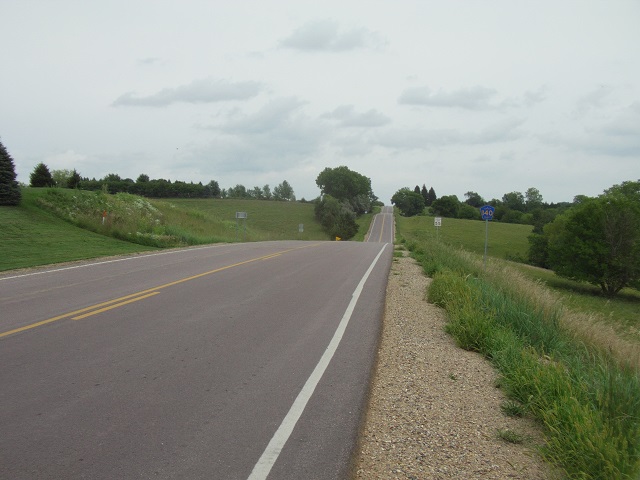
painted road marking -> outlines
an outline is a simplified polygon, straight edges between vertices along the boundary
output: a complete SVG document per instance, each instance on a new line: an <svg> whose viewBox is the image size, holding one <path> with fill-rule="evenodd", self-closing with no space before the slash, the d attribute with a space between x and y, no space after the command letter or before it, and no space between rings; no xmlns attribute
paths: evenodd
<svg viewBox="0 0 640 480"><path fill-rule="evenodd" d="M31 324L4 332L0 332L0 338L6 337L21 332L39 327L62 319L71 318L74 320L79 320L121 306L140 300L147 298L159 293L157 290L163 289L239 266L254 262L275 258L289 252L322 245L319 243L293 248L265 255L222 267L161 285L135 293L90 306Z"/></svg>
<svg viewBox="0 0 640 480"><path fill-rule="evenodd" d="M271 470L304 410L316 387L334 355L342 338L366 282L381 255L388 244L385 243L367 270L354 291L350 302L330 342L321 358L292 405L290 409L251 472L247 480L266 480Z"/></svg>

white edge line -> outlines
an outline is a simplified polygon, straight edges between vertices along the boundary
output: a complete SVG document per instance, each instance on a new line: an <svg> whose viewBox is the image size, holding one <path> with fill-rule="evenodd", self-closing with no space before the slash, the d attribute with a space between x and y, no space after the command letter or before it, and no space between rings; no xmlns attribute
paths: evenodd
<svg viewBox="0 0 640 480"><path fill-rule="evenodd" d="M59 272L69 270L89 267L118 262L134 260L148 257L186 252L203 249L212 248L218 248L231 245L239 245L237 244L220 244L218 245L212 245L172 250L152 253L127 256L126 258L120 258L96 262L91 262L91 259L79 260L77 261L87 261L91 263L86 263L53 269L48 269L35 272L30 272L22 274L4 277L0 277L0 281L25 277ZM47 267L43 265L39 267Z"/></svg>
<svg viewBox="0 0 640 480"><path fill-rule="evenodd" d="M366 282L382 253L388 244L385 243L360 281L353 294L350 302L333 336L324 353L294 402L253 469L247 480L266 480L271 470L304 410L309 400L335 353L347 327L360 295Z"/></svg>

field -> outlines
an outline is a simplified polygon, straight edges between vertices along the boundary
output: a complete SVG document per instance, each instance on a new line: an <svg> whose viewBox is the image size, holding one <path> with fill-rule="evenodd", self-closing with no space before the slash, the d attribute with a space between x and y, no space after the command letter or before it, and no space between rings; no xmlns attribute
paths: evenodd
<svg viewBox="0 0 640 480"><path fill-rule="evenodd" d="M425 216L407 217L396 216L398 228L407 239L422 241L440 240L449 245L482 255L484 254L485 236L488 236L487 249L487 255L498 258L521 260L526 259L528 248L527 236L532 232L532 226L494 222L486 222L479 220L467 220L448 218L442 218L441 227L434 227L434 217Z"/></svg>
<svg viewBox="0 0 640 480"><path fill-rule="evenodd" d="M18 207L0 207L0 244L2 248L0 259L0 271L106 256L126 254L163 248L215 243L275 240L329 240L314 217L313 203L220 199L187 199L153 200L126 194L111 195L102 193L63 189L22 188L22 204ZM361 241L366 233L372 214L359 218L360 230L354 240ZM246 212L246 219L236 219L236 212Z"/></svg>

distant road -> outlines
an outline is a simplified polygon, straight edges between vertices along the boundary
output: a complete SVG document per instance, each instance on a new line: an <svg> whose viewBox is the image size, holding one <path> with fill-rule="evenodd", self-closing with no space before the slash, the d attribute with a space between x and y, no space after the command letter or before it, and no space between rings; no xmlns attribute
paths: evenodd
<svg viewBox="0 0 640 480"><path fill-rule="evenodd" d="M295 242L291 241L209 246L31 272L25 275L4 274L0 281L0 478L13 479L249 479L346 479L376 352L392 246L384 243L328 242Z"/></svg>
<svg viewBox="0 0 640 480"><path fill-rule="evenodd" d="M369 232L366 238L366 242L387 243L393 244L395 235L395 231L393 211L393 206L383 206L379 214L375 215Z"/></svg>

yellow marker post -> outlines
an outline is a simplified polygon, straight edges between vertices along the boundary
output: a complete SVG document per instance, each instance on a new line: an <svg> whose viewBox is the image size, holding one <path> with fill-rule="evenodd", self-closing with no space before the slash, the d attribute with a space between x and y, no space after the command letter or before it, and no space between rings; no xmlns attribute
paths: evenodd
<svg viewBox="0 0 640 480"><path fill-rule="evenodd" d="M341 237L337 236L335 238L336 241L341 241Z"/></svg>

